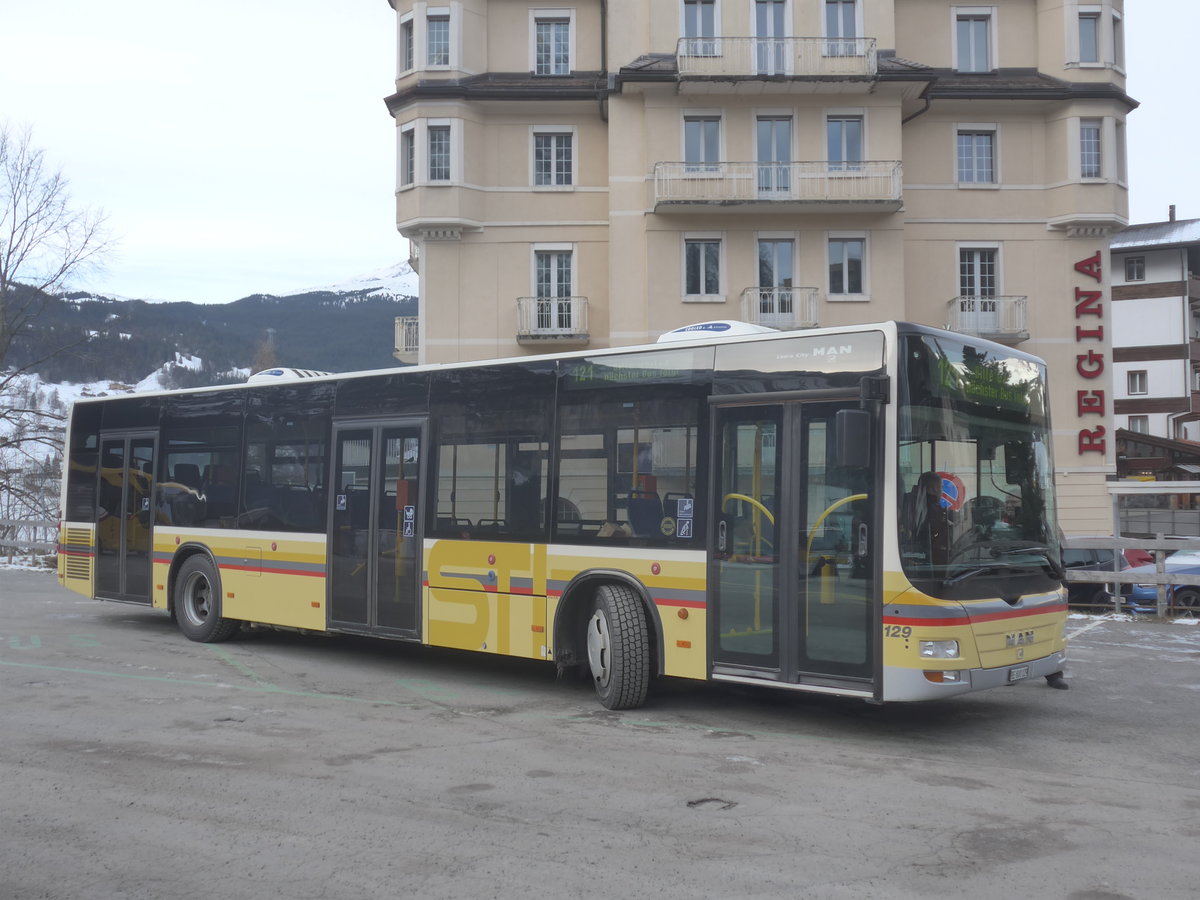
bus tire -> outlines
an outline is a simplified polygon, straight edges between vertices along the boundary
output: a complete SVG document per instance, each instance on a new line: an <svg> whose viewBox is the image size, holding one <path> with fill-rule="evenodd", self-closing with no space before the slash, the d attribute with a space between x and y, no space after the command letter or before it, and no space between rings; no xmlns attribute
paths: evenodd
<svg viewBox="0 0 1200 900"><path fill-rule="evenodd" d="M638 708L644 701L648 690L651 668L650 639L645 610L634 591L626 585L606 584L597 588L593 599L592 612L587 622L586 645L589 669L599 698L604 707L613 710Z"/></svg>
<svg viewBox="0 0 1200 900"><path fill-rule="evenodd" d="M177 576L173 607L178 627L183 634L192 641L212 643L228 640L238 630L240 623L236 620L222 619L221 614L221 592L219 575L213 563L203 555L189 557L182 565Z"/></svg>

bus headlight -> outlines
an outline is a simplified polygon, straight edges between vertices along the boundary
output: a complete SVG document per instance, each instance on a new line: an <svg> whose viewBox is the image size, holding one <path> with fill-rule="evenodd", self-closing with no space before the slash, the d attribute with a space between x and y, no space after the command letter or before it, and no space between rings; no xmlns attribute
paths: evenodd
<svg viewBox="0 0 1200 900"><path fill-rule="evenodd" d="M942 640L938 641L919 641L919 654L921 658L940 659L959 659L959 645L957 640Z"/></svg>

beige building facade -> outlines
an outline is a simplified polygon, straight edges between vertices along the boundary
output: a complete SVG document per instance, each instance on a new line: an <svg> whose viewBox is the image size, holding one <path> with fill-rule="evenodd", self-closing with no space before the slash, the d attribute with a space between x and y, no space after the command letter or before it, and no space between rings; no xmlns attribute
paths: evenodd
<svg viewBox="0 0 1200 900"><path fill-rule="evenodd" d="M1136 104L1125 92L1123 0L995 0L986 6L942 0L581 0L554 5L523 0L391 1L397 20L397 90L386 100L397 125L397 228L410 240L421 280L420 315L398 327L398 357L409 362L441 362L645 343L678 326L711 319L743 319L790 330L902 318L996 339L1041 356L1050 363L1061 523L1066 532L1096 534L1112 516L1105 482L1113 471L1109 236L1127 225L1125 121Z"/></svg>

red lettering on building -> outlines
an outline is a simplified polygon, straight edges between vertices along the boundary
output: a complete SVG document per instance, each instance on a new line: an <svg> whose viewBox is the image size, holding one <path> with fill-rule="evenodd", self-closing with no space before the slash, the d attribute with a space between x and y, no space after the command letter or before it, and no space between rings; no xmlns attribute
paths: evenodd
<svg viewBox="0 0 1200 900"><path fill-rule="evenodd" d="M1102 425L1094 429L1083 429L1078 432L1078 451L1081 455L1091 452L1105 453L1106 447L1105 435L1106 430Z"/></svg>
<svg viewBox="0 0 1200 900"><path fill-rule="evenodd" d="M1090 379L1098 377L1103 373L1105 367L1105 363L1103 354L1098 354L1094 351L1088 351L1088 353L1076 356L1077 362L1077 371L1082 377Z"/></svg>
<svg viewBox="0 0 1200 900"><path fill-rule="evenodd" d="M1081 417L1085 415L1105 415L1105 390L1078 390L1077 395L1077 414Z"/></svg>
<svg viewBox="0 0 1200 900"><path fill-rule="evenodd" d="M1076 318L1086 315L1095 316L1099 318L1103 318L1103 310L1102 303L1103 291L1091 291L1075 288L1075 295L1076 302L1075 309Z"/></svg>
<svg viewBox="0 0 1200 900"><path fill-rule="evenodd" d="M1079 320L1085 317L1104 318L1104 291L1074 287L1074 317ZM1086 416L1104 416L1106 412L1105 390L1100 389L1082 389L1076 391L1076 414L1081 419ZM1090 349L1085 353L1076 354L1076 371L1079 376L1089 380L1098 378L1106 371L1105 353ZM1079 455L1091 453L1106 454L1106 427L1099 426L1092 428L1082 428L1078 431L1077 446ZM1102 251L1097 251L1092 255L1073 264L1075 271L1098 282L1103 280ZM1075 340L1077 344L1090 340L1104 341L1104 325L1085 326L1077 324L1075 328Z"/></svg>
<svg viewBox="0 0 1200 900"><path fill-rule="evenodd" d="M1086 259L1077 262L1074 267L1076 271L1089 276L1098 282L1102 281L1102 256L1099 250L1094 255Z"/></svg>

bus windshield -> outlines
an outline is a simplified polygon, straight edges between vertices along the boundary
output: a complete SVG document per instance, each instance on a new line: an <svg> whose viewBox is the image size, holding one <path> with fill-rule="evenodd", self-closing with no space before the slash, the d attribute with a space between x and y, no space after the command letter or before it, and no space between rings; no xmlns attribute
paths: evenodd
<svg viewBox="0 0 1200 900"><path fill-rule="evenodd" d="M973 346L943 336L913 335L904 338L898 423L899 549L904 571L919 589L938 597L1014 596L1033 590L1049 590L1062 574L1053 503L1053 472L1044 365L1024 355Z"/></svg>

